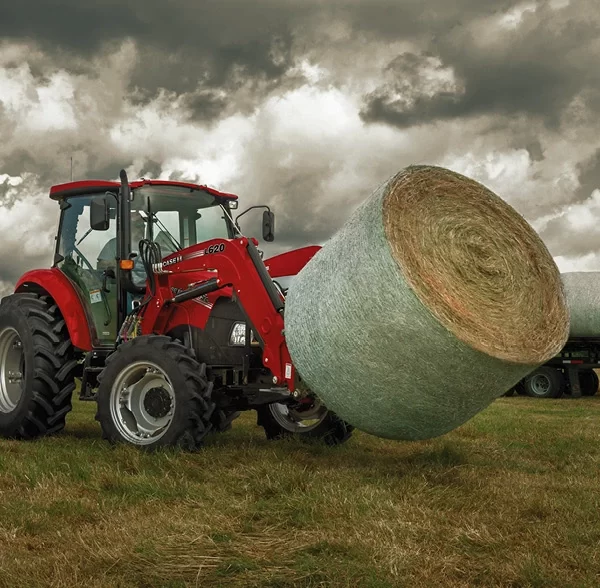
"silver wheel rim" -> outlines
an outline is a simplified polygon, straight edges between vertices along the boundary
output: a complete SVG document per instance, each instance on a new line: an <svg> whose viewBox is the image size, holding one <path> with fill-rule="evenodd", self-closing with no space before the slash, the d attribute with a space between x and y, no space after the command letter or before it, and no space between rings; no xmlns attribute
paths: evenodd
<svg viewBox="0 0 600 588"><path fill-rule="evenodd" d="M291 409L288 405L280 403L273 403L269 405L271 413L278 424L288 431L295 433L305 433L311 431L321 424L327 415L328 411L317 399L314 403L308 410Z"/></svg>
<svg viewBox="0 0 600 588"><path fill-rule="evenodd" d="M151 362L139 361L131 364L120 373L112 386L110 400L110 406L111 416L119 433L129 442L139 445L147 445L155 442L165 435L173 419L176 403L175 393L172 383L160 367Z"/></svg>
<svg viewBox="0 0 600 588"><path fill-rule="evenodd" d="M11 327L7 327L0 334L0 412L5 413L10 413L16 408L23 395L24 357L21 340L17 331Z"/></svg>
<svg viewBox="0 0 600 588"><path fill-rule="evenodd" d="M551 384L549 379L546 375L538 374L531 379L530 385L533 392L537 395L545 395L549 391Z"/></svg>

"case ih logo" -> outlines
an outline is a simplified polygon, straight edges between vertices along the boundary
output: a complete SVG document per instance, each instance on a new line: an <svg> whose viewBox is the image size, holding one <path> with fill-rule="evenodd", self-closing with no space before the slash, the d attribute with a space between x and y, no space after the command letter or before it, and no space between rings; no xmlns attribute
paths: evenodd
<svg viewBox="0 0 600 588"><path fill-rule="evenodd" d="M162 264L163 267L167 267L173 265L182 261L183 257L180 255L168 260L163 261Z"/></svg>

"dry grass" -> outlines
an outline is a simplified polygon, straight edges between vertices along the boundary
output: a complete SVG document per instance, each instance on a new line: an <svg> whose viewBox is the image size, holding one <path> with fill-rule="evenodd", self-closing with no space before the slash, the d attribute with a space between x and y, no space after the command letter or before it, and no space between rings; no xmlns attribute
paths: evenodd
<svg viewBox="0 0 600 588"><path fill-rule="evenodd" d="M600 586L600 399L533 400L520 398L503 398L459 430L434 441L409 443L391 442L358 433L343 448L331 449L294 442L267 442L249 413L234 423L234 430L212 440L199 454L168 452L150 456L127 447L112 448L100 439L91 404L78 404L64 435L32 443L0 441L0 586L12 588L46 586L126 587L175 586L279 587L356 586L369 588L435 586Z"/></svg>

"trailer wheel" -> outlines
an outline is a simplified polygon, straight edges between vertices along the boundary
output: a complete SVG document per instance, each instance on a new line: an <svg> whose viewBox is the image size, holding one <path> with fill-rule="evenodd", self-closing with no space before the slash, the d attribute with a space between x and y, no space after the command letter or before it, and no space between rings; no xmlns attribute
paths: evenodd
<svg viewBox="0 0 600 588"><path fill-rule="evenodd" d="M50 297L27 293L17 293L3 299L0 308L0 436L28 440L57 433L64 428L66 416L71 410L72 394L75 388L75 372L78 365L65 322L56 304Z"/></svg>
<svg viewBox="0 0 600 588"><path fill-rule="evenodd" d="M196 361L193 351L170 337L158 335L138 336L119 346L116 351L107 358L106 366L98 377L97 410L96 420L100 423L104 438L113 443L128 443L150 451L161 447L176 446L189 451L198 450L206 436L212 429L211 419L216 406L211 398L213 384L206 379L206 366Z"/></svg>
<svg viewBox="0 0 600 588"><path fill-rule="evenodd" d="M537 398L558 398L562 396L566 387L566 383L562 372L555 368L547 366L541 366L524 379L524 385L525 395Z"/></svg>
<svg viewBox="0 0 600 588"><path fill-rule="evenodd" d="M582 370L579 372L581 392L582 396L593 396L597 393L599 386L599 379L597 375L594 371L590 369L591 370Z"/></svg>
<svg viewBox="0 0 600 588"><path fill-rule="evenodd" d="M264 428L267 439L274 440L292 436L306 440L319 440L330 446L340 445L350 438L354 427L341 419L317 400L312 403L303 405L289 406L283 403L273 403L259 407L257 411L257 424Z"/></svg>

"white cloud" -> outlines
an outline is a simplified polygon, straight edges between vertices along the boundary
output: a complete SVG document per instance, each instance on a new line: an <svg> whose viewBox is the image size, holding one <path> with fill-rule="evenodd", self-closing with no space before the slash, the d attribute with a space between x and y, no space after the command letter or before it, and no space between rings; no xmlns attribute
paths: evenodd
<svg viewBox="0 0 600 588"><path fill-rule="evenodd" d="M28 65L24 62L19 68L0 69L0 102L6 110L8 115L17 123L16 133L26 131L39 132L66 129L72 129L76 128L75 114L72 107L74 89L68 75L63 72L58 72L51 74L47 85L41 85L34 78Z"/></svg>
<svg viewBox="0 0 600 588"><path fill-rule="evenodd" d="M556 256L554 259L559 269L562 273L569 272L593 272L600 271L600 255L595 253L591 253L581 257L575 258L571 258L563 256Z"/></svg>

